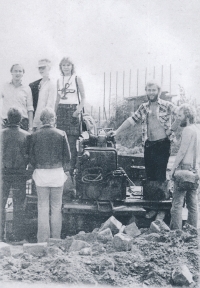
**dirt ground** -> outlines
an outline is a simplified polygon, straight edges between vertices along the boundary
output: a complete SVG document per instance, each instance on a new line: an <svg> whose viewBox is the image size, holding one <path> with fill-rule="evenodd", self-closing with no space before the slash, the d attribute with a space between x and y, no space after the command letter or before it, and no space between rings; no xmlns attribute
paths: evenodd
<svg viewBox="0 0 200 288"><path fill-rule="evenodd" d="M182 231L181 230L156 233L150 233L149 228L140 228L141 235L137 237L133 238L131 250L127 251L117 251L114 246L112 241L106 242L106 239L97 240L97 231L90 233L81 232L73 237L69 237L53 244L49 244L48 250L48 254L44 255L34 256L23 252L23 246L11 246L12 256L0 259L0 287L16 287L20 284L19 288L30 287L34 284L43 285L40 287L46 287L45 283L50 287L63 287L56 285L60 284L80 286L81 285L95 285L126 287L174 287L171 278L173 269L182 264L186 264L193 276L194 283L189 287L198 287L199 264L200 254L198 248L198 244L199 238L193 230L189 227ZM70 247L74 239L84 241L89 246L78 251L70 251Z"/></svg>

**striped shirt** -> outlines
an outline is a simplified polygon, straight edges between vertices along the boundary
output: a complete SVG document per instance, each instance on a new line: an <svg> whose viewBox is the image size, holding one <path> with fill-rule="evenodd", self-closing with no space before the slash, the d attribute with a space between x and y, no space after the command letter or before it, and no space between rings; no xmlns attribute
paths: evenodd
<svg viewBox="0 0 200 288"><path fill-rule="evenodd" d="M160 123L165 129L166 130L171 129L172 116L176 115L177 111L177 106L176 106L172 103L171 102L160 99L158 99L157 104L158 102L157 113L157 117L160 122ZM150 111L150 103L148 100L148 102L141 104L138 109L131 118L137 123L141 122L142 126L142 137L143 145L147 137L147 125L148 117L147 117Z"/></svg>

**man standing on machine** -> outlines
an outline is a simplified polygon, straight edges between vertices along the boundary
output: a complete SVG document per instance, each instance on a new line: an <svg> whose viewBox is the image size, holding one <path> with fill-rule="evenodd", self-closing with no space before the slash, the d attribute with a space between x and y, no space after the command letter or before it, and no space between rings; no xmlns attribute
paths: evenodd
<svg viewBox="0 0 200 288"><path fill-rule="evenodd" d="M162 182L166 180L166 171L169 158L170 154L170 140L169 138L173 131L171 126L172 116L176 114L176 106L172 103L168 101L163 100L159 98L161 91L161 89L159 85L153 81L147 83L145 89L148 101L140 105L137 111L132 116L125 120L119 128L115 131L111 131L110 134L114 136L119 134L126 129L130 128L130 126L135 124L142 123L142 138L144 145L144 156L145 168L147 180L154 181L162 181ZM176 125L173 125L173 129Z"/></svg>

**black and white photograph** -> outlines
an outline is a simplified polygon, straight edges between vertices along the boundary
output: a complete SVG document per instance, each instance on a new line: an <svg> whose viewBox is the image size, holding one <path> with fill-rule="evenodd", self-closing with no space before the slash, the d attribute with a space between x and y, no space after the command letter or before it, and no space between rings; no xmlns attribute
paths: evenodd
<svg viewBox="0 0 200 288"><path fill-rule="evenodd" d="M147 288L200 287L200 135L200 1L194 0L0 0L0 126L0 288L15 288L114 287Z"/></svg>

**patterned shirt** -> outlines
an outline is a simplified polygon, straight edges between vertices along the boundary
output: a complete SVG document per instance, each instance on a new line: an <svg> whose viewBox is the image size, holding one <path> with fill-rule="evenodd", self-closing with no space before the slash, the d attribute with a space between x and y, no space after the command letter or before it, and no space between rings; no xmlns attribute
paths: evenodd
<svg viewBox="0 0 200 288"><path fill-rule="evenodd" d="M171 129L171 125L172 115L176 115L177 111L177 106L176 106L172 103L171 102L160 99L158 99L157 104L158 102L157 113L157 117L160 122L160 123L165 129L166 130ZM143 145L147 137L147 125L148 117L147 117L150 111L150 103L148 100L148 102L141 104L138 109L131 118L137 123L141 122L142 124L142 137Z"/></svg>

